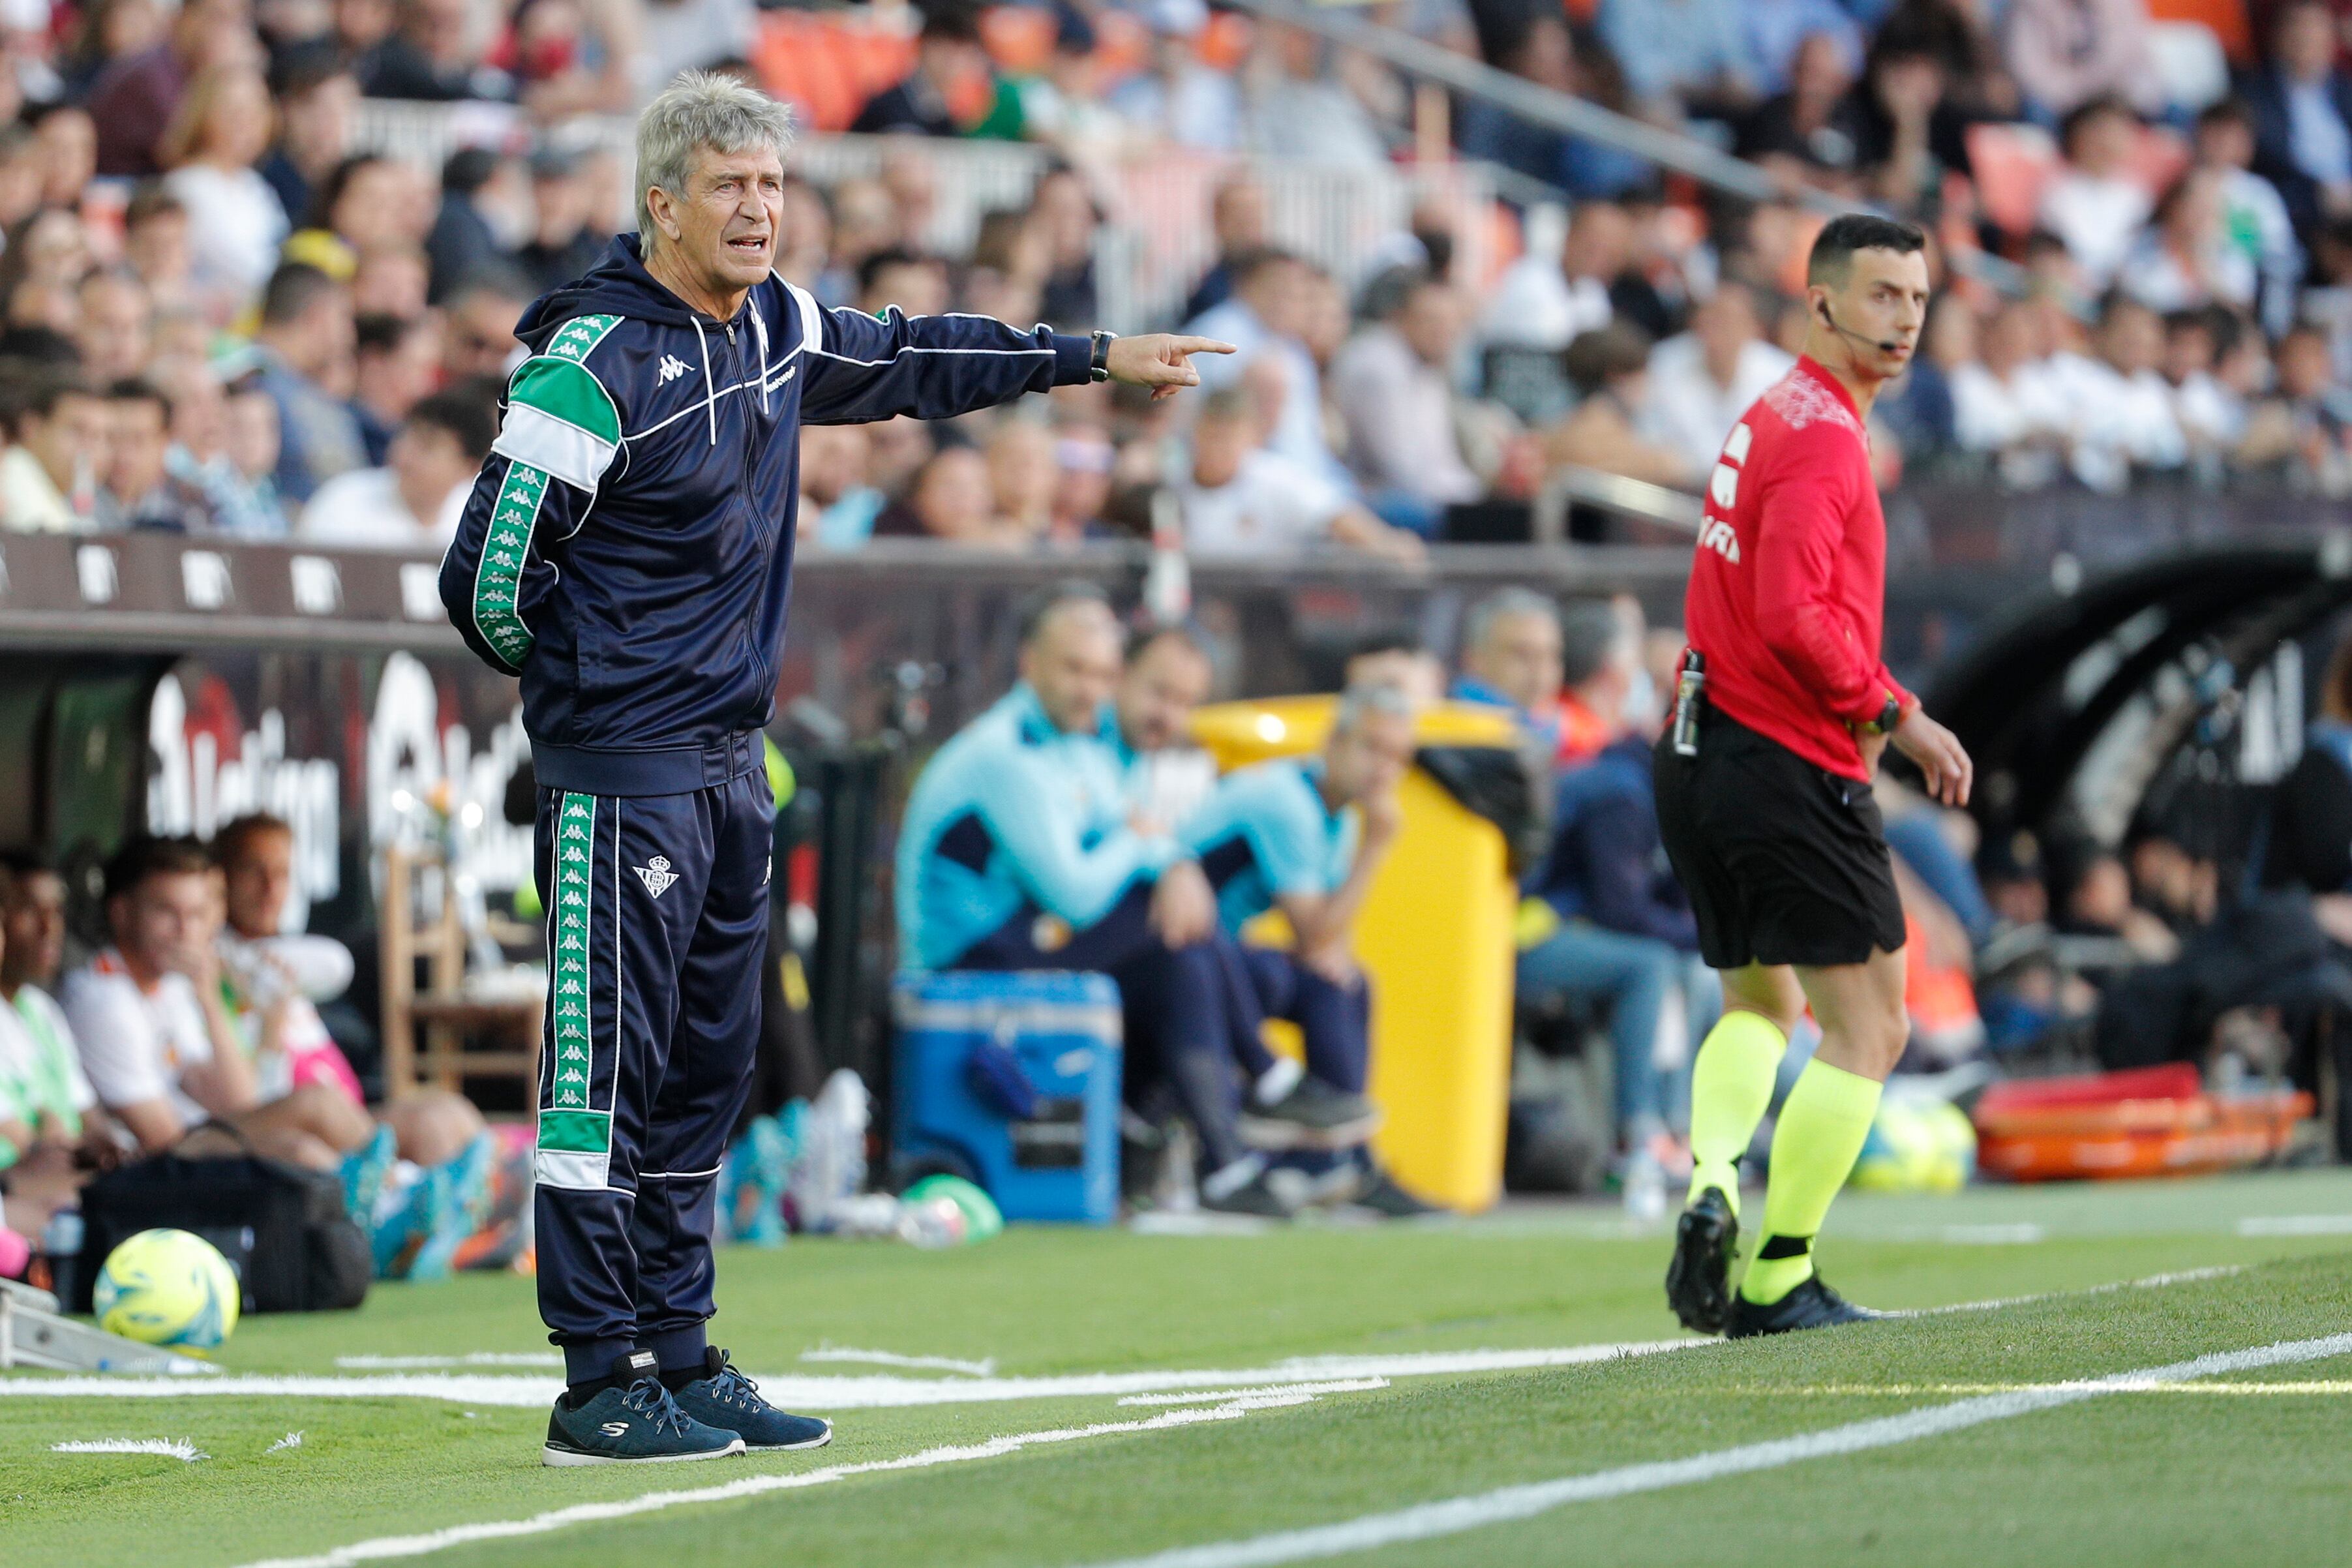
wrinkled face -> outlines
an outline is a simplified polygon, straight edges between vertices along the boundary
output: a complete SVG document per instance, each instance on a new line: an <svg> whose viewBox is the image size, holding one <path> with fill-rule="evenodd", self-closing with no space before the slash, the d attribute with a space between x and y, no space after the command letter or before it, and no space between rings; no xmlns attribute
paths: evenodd
<svg viewBox="0 0 2352 1568"><path fill-rule="evenodd" d="M6 879L5 904L0 904L0 933L5 933L5 960L8 974L46 984L56 973L62 960L66 922L65 886L61 879L47 871Z"/></svg>
<svg viewBox="0 0 2352 1568"><path fill-rule="evenodd" d="M1192 712L1209 694L1214 676L1209 662L1191 642L1179 636L1162 636L1152 640L1133 658L1120 680L1115 700L1120 730L1129 747L1139 752L1157 752L1181 743L1189 734Z"/></svg>
<svg viewBox="0 0 2352 1568"><path fill-rule="evenodd" d="M1556 700L1563 677L1561 636L1558 623L1552 616L1531 614L1496 616L1481 642L1470 650L1464 663L1469 673L1523 709L1534 711Z"/></svg>
<svg viewBox="0 0 2352 1568"><path fill-rule="evenodd" d="M292 835L267 829L246 833L233 860L226 868L226 915L231 927L247 937L258 937L277 932L292 884Z"/></svg>
<svg viewBox="0 0 2352 1568"><path fill-rule="evenodd" d="M1118 626L1106 606L1087 600L1070 601L1050 613L1021 653L1020 672L1035 691L1051 721L1065 734L1088 733L1097 728L1103 705L1110 700L1120 676L1120 640Z"/></svg>
<svg viewBox="0 0 2352 1568"><path fill-rule="evenodd" d="M1414 721L1407 715L1366 711L1349 729L1334 731L1326 746L1326 775L1333 794L1343 803L1360 803L1383 797L1393 791L1414 759Z"/></svg>
<svg viewBox="0 0 2352 1568"><path fill-rule="evenodd" d="M648 208L662 237L662 247L713 292L731 294L749 289L767 278L773 265L782 214L783 174L781 159L772 146L727 153L705 149L697 153L681 195L655 189L647 193Z"/></svg>

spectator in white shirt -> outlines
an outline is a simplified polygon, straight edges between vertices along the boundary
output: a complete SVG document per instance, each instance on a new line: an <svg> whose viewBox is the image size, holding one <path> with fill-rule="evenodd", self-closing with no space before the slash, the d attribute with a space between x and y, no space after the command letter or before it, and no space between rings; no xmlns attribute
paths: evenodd
<svg viewBox="0 0 2352 1568"><path fill-rule="evenodd" d="M1256 395L1246 386L1231 386L1212 394L1204 400L1192 438L1171 487L1179 502L1187 548L1204 554L1256 555L1288 553L1327 542L1351 546L1402 562L1419 561L1423 553L1419 539L1391 527L1311 470L1302 468L1264 446L1265 427Z"/></svg>
<svg viewBox="0 0 2352 1568"><path fill-rule="evenodd" d="M1511 264L1496 283L1480 326L1480 339L1487 345L1562 350L1579 335L1606 325L1613 316L1610 285L1632 265L1637 237L1634 222L1624 207L1611 201L1590 200L1578 204L1557 256L1530 252Z"/></svg>
<svg viewBox="0 0 2352 1568"><path fill-rule="evenodd" d="M424 397L414 405L391 443L385 467L349 471L323 482L303 510L295 535L305 542L359 548L425 550L444 548L452 537L475 478L497 434L492 410L481 395L462 387Z"/></svg>
<svg viewBox="0 0 2352 1568"><path fill-rule="evenodd" d="M2062 143L2067 163L2044 190L2039 208L2040 226L2063 238L2093 292L2105 290L2151 213L2147 186L2132 167L2141 136L2141 123L2127 103L2116 97L2104 95L2084 102L2068 115L2062 129Z"/></svg>
<svg viewBox="0 0 2352 1568"><path fill-rule="evenodd" d="M2117 494L2128 486L2134 468L2173 469L2185 463L2189 447L2175 411L2172 390L2160 373L2165 345L2161 319L2146 306L2120 293L2108 296L2090 357L2073 354L2057 355L2055 367L2070 415L2071 468L2076 478L2092 489Z"/></svg>
<svg viewBox="0 0 2352 1568"><path fill-rule="evenodd" d="M2285 203L2274 184L2252 170L2256 151L2254 117L2242 100L2226 99L2203 110L2197 121L2193 147L2194 167L2219 179L2221 210L2221 227L2227 239L2253 264L2262 284L2262 313L2265 329L2274 334L2284 331L2292 320L2294 287L2303 271L2303 257Z"/></svg>
<svg viewBox="0 0 2352 1568"><path fill-rule="evenodd" d="M266 1059L283 1046L268 1027L249 1057L228 1010L215 939L222 922L222 897L210 857L194 840L141 836L127 843L106 868L107 921L114 943L67 980L63 1001L88 1076L100 1100L150 1153L169 1150L209 1120L226 1123L255 1152L320 1170L334 1170L374 1136L367 1113L334 1089L313 1085L266 1101L259 1088L275 1066ZM236 1141L224 1138L210 1152L235 1152Z"/></svg>
<svg viewBox="0 0 2352 1568"><path fill-rule="evenodd" d="M1754 294L1747 285L1726 279L1692 315L1689 331L1658 343L1651 353L1649 394L1641 424L1643 434L1677 452L1702 474L1712 466L1732 427L1751 403L1789 372L1795 363L1792 355L1763 339Z"/></svg>
<svg viewBox="0 0 2352 1568"><path fill-rule="evenodd" d="M1182 147L1216 152L1231 151L1238 145L1242 105L1232 76L1204 65L1198 57L1197 41L1208 25L1209 14L1203 0L1152 0L1146 16L1154 35L1150 68L1129 79L1109 95L1107 101L1116 112Z"/></svg>
<svg viewBox="0 0 2352 1568"><path fill-rule="evenodd" d="M2041 353L2040 307L2029 301L2010 301L1998 308L1980 332L1977 354L1945 367L1954 405L1956 436L1961 449L1993 455L2001 479L2012 489L2036 489L2056 478L2068 415L2060 390Z"/></svg>
<svg viewBox="0 0 2352 1568"><path fill-rule="evenodd" d="M95 472L105 450L105 405L75 373L52 367L24 377L24 384L5 390L16 415L12 437L0 456L0 525L16 531L87 532L97 527Z"/></svg>
<svg viewBox="0 0 2352 1568"><path fill-rule="evenodd" d="M2253 259L2233 244L2223 226L2224 205L2220 174L2193 168L2179 177L2158 201L2148 227L2140 234L2118 275L2118 286L2152 309L2166 313L2217 303L2241 309L2253 304L2258 276Z"/></svg>
<svg viewBox="0 0 2352 1568"><path fill-rule="evenodd" d="M1339 406L1347 426L1350 462L1366 489L1385 509L1382 492L1403 497L1426 521L1414 531L1428 533L1448 504L1475 500L1484 488L1463 457L1453 416L1451 370L1464 329L1462 302L1449 285L1425 274L1408 284L1386 320L1359 334L1340 352L1332 368Z"/></svg>
<svg viewBox="0 0 2352 1568"><path fill-rule="evenodd" d="M2165 357L2161 374L2173 391L2174 413L2193 454L2201 458L2218 458L2233 451L2244 437L2248 419L2243 400L2215 375L2214 369L2227 349L2234 347L2241 323L2227 310L2182 310L2168 316L2165 322Z"/></svg>
<svg viewBox="0 0 2352 1568"><path fill-rule="evenodd" d="M289 231L289 218L268 184L253 166L269 149L273 132L273 105L261 73L248 66L223 65L205 70L193 83L157 149L160 161L171 170L163 184L187 211L194 284L218 320L258 292L277 264L278 249Z"/></svg>
<svg viewBox="0 0 2352 1568"><path fill-rule="evenodd" d="M1203 391L1213 391L1240 384L1245 377L1263 384L1269 379L1255 368L1262 359L1278 365L1281 392L1277 406L1265 408L1270 434L1265 443L1270 450L1346 491L1353 483L1330 449L1323 426L1320 377L1314 357L1302 339L1300 327L1313 309L1311 273L1306 263L1288 252L1268 247L1229 260L1234 289L1227 299L1193 320L1184 330L1235 345L1234 353L1203 359L1199 365Z"/></svg>

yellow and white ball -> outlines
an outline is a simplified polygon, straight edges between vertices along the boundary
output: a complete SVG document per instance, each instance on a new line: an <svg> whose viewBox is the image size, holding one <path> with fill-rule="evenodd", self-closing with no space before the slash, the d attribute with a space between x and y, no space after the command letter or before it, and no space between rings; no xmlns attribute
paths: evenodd
<svg viewBox="0 0 2352 1568"><path fill-rule="evenodd" d="M223 1343L234 1331L239 1316L240 1287L224 1255L202 1237L180 1229L157 1228L135 1234L113 1248L93 1285L93 1309L101 1330L143 1342L190 1352L208 1352Z"/></svg>

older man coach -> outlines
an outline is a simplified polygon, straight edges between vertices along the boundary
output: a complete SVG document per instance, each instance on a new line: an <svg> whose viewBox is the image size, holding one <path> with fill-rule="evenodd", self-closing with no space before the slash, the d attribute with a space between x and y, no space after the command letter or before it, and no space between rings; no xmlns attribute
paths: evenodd
<svg viewBox="0 0 2352 1568"><path fill-rule="evenodd" d="M540 1306L568 1369L541 1457L550 1466L671 1461L822 1445L828 1424L775 1410L705 1337L713 1304L713 1185L752 1063L772 812L760 735L771 714L793 563L800 425L950 416L1067 383L1115 379L1168 395L1198 380L1186 356L1228 346L1189 337L1071 337L970 316L877 317L829 309L773 274L789 121L785 109L730 78L688 73L647 106L637 127L638 233L621 236L586 277L534 302L517 329L530 355L510 377L501 432L440 572L441 596L467 643L493 667L518 677L539 786L535 871L549 913L551 989L540 1086L536 1213Z"/></svg>

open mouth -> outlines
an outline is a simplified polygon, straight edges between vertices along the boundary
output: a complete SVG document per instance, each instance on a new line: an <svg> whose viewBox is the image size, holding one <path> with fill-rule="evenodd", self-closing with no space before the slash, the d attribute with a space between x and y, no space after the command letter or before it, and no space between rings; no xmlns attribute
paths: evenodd
<svg viewBox="0 0 2352 1568"><path fill-rule="evenodd" d="M727 247L740 255L755 258L765 254L769 242L766 236L747 236L726 240Z"/></svg>

